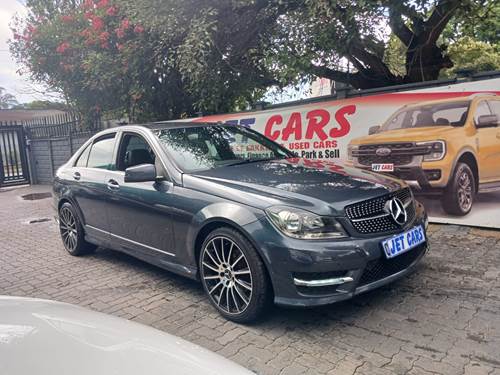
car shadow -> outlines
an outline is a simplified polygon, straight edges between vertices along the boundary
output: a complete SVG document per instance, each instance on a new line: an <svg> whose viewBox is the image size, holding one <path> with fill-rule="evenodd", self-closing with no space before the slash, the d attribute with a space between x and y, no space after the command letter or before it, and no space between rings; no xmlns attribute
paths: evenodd
<svg viewBox="0 0 500 375"><path fill-rule="evenodd" d="M385 307L390 308L405 301L408 281L404 278L372 291L357 296L352 299L325 306L301 308L284 307L273 305L261 320L248 325L262 333L275 330L279 327L287 332L302 330L306 332L321 335L324 329L335 327L357 326L359 322L365 321L375 310L379 310ZM165 293L170 293L174 290L184 293L189 300L199 300L202 305L197 305L201 308L212 310L199 282L184 277L150 264L124 253L108 249L100 248L91 256L103 262L108 262L118 268L132 271L142 277L151 278L140 287L154 287L156 292L160 291L164 288ZM225 320L213 310L214 318ZM164 287L166 282L169 288ZM415 274L407 277L412 278Z"/></svg>
<svg viewBox="0 0 500 375"><path fill-rule="evenodd" d="M175 287L176 286L187 292L191 291L194 293L198 293L203 292L201 284L194 280L181 276L152 264L146 262L122 252L106 248L100 248L90 256L101 261L110 263L114 266L134 272L137 274L151 278L151 282L167 281Z"/></svg>

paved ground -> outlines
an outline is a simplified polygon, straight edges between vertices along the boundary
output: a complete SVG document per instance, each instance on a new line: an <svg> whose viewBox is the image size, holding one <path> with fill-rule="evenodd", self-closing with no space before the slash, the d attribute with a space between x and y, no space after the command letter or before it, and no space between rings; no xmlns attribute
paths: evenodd
<svg viewBox="0 0 500 375"><path fill-rule="evenodd" d="M60 242L55 224L51 221L28 224L29 220L51 218L50 199L27 201L19 197L35 190L25 188L0 192L0 294L41 297L73 303L147 324L197 343L262 374L489 374L500 374L500 232L452 226L431 226L432 251L423 262L418 272L406 279L348 302L314 310L292 310L275 308L264 322L248 327L228 322L218 316L205 299L199 285L119 253L104 249L91 256L76 258L66 254Z"/></svg>

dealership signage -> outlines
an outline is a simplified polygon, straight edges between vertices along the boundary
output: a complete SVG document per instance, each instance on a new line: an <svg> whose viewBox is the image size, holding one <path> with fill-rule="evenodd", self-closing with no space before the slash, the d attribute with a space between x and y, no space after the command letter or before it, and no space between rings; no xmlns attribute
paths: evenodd
<svg viewBox="0 0 500 375"><path fill-rule="evenodd" d="M494 121L497 109L495 101L480 104L480 97L500 96L500 77L444 86L431 87L417 90L356 97L347 99L318 101L263 110L201 117L192 120L201 122L217 121L249 127L260 132L296 153L298 157L342 162L376 172L392 174L409 182L416 193L432 190L428 188L440 187L434 191L448 191L445 186L453 175L461 147L457 128L472 129L479 120L486 124ZM500 193L494 193L465 215L449 215L431 200L424 199L434 221L441 221L500 227L500 219L489 215L490 219L479 218L495 206L500 210ZM470 153L475 156L480 182L500 182L500 163L493 166L487 164L488 155L480 154L481 144L468 146L465 135L463 148L471 148ZM500 155L500 133L485 125L484 129L477 127L479 133L488 133L489 137L478 137L478 142Z"/></svg>

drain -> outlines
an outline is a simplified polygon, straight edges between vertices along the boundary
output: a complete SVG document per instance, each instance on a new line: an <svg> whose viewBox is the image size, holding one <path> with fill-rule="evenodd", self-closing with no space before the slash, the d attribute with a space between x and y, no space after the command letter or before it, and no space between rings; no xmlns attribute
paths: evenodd
<svg viewBox="0 0 500 375"><path fill-rule="evenodd" d="M53 195L49 192L44 192L42 193L32 193L24 195L21 196L22 199L27 200L33 201L34 200L39 200L49 198Z"/></svg>
<svg viewBox="0 0 500 375"><path fill-rule="evenodd" d="M28 224L33 224L38 223L47 222L51 220L50 218L40 218L38 219L34 219L29 221Z"/></svg>

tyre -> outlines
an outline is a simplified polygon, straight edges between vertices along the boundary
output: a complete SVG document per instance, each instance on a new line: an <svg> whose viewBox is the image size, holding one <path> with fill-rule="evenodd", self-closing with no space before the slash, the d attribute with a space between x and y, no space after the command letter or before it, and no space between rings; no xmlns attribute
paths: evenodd
<svg viewBox="0 0 500 375"><path fill-rule="evenodd" d="M84 234L83 227L81 224L74 208L70 203L66 202L59 208L59 227L62 241L65 248L71 255L78 256L93 252L98 247L84 240Z"/></svg>
<svg viewBox="0 0 500 375"><path fill-rule="evenodd" d="M262 261L253 245L240 233L230 228L220 228L211 232L205 240L200 251L199 262L200 278L211 303L223 317L238 323L247 323L257 320L268 308L272 299L272 291L267 272Z"/></svg>
<svg viewBox="0 0 500 375"><path fill-rule="evenodd" d="M468 164L461 162L459 162L456 167L453 175L444 192L443 201L443 209L449 214L459 216L467 215L470 211L475 197L476 183L474 174Z"/></svg>

